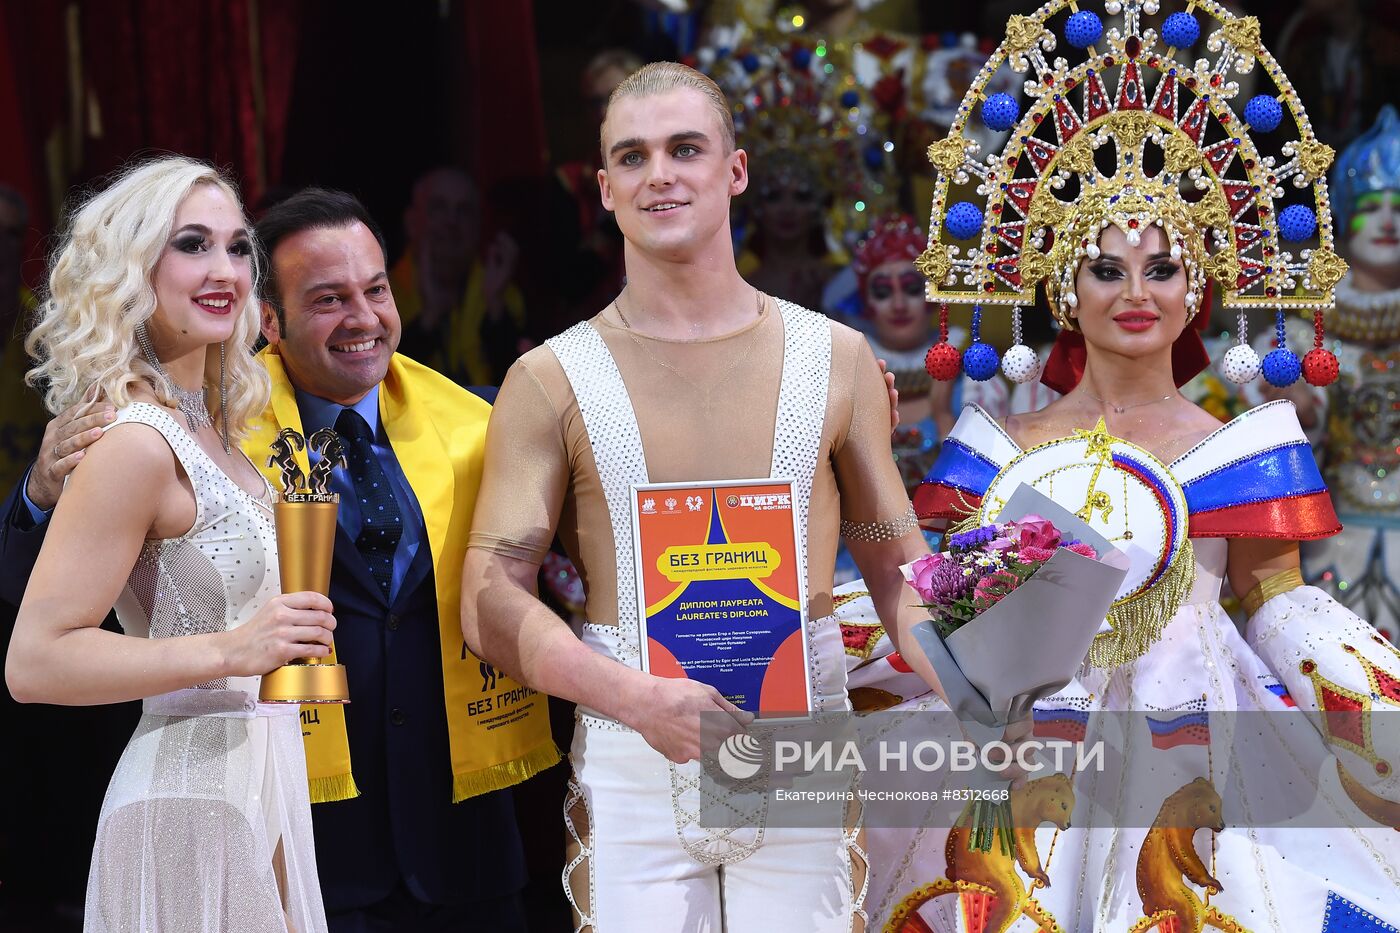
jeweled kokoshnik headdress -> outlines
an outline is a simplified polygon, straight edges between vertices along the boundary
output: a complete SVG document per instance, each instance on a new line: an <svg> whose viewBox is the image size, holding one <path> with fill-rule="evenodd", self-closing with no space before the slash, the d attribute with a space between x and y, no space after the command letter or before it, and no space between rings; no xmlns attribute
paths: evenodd
<svg viewBox="0 0 1400 933"><path fill-rule="evenodd" d="M1051 0L1031 15L1010 17L1006 37L972 83L946 138L930 146L928 155L937 172L928 248L918 261L932 302L974 304L974 344L962 355L942 341L929 351L928 368L938 378L953 378L961 365L973 379L988 379L997 371L997 352L978 338L981 305L1013 306L1015 343L1001 366L1011 380L1027 381L1041 368L1032 350L1020 344L1019 306L1032 303L1040 282L1061 328L1073 331L1074 278L1081 259L1096 256L1101 232L1113 224L1134 243L1151 224L1160 226L1189 276L1188 317L1205 306L1207 279L1218 284L1225 307L1239 312L1238 343L1227 352L1222 369L1233 381L1248 382L1261 371L1273 385L1290 385L1301 373L1316 386L1335 380L1338 362L1322 345L1322 312L1333 305L1333 288L1348 268L1335 251L1326 177L1335 152L1316 139L1302 104L1276 61L1261 44L1257 18L1235 16L1213 0L1194 0L1161 20L1158 0L1109 0L1100 8L1117 23L1106 29L1102 16L1074 0ZM1301 362L1283 342L1261 362L1248 343L1245 313L1260 308L1273 310L1281 334L1285 308L1313 311L1316 345ZM988 80L1008 59L1013 70L1027 74L1023 95L983 94ZM1011 135L1003 151L984 155L965 131L972 119ZM1243 102L1235 76L1256 72L1260 92ZM1049 58L1061 37L1078 61ZM1205 30L1207 57L1185 61ZM1194 328L1183 336L1200 346Z"/></svg>

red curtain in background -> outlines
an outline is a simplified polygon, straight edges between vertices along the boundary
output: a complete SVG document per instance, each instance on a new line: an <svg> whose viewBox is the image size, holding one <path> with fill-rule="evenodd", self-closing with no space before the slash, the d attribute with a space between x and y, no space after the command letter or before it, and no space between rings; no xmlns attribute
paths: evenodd
<svg viewBox="0 0 1400 933"><path fill-rule="evenodd" d="M253 206L279 174L298 43L300 4L263 0L223 0L217 3L190 3L168 0L5 0L0 11L0 52L11 67L0 69L0 124L13 130L0 162L0 181L19 176L27 162L31 182L10 182L32 194L36 222L52 221L60 199L71 186L112 171L135 155L174 152L202 158L231 171L239 181L246 201ZM7 106L10 96L20 99L17 109Z"/></svg>
<svg viewBox="0 0 1400 933"><path fill-rule="evenodd" d="M513 179L544 177L549 172L532 1L488 2L465 0L465 63L469 85L468 132L472 143L473 164L469 168L483 191L500 182Z"/></svg>

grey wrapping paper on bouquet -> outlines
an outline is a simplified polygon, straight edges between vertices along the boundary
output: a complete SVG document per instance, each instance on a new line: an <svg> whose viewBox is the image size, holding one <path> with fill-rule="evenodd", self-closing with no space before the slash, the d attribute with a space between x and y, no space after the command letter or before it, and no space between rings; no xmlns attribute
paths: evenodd
<svg viewBox="0 0 1400 933"><path fill-rule="evenodd" d="M1029 717L1033 703L1060 690L1070 682L1083 663L1094 636L1099 632L1128 570L1128 558L1077 517L1028 485L1019 486L996 519L997 524L1036 514L1052 522L1064 540L1078 540L1091 545L1100 556L1098 561L1062 548L1015 590L944 639L931 620L919 623L911 629L938 676L951 708L958 716L994 728Z"/></svg>

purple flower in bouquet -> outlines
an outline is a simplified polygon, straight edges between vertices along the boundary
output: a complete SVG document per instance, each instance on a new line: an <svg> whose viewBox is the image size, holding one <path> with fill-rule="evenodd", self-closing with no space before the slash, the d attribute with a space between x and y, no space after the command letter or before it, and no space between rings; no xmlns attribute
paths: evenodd
<svg viewBox="0 0 1400 933"><path fill-rule="evenodd" d="M949 551L956 553L978 549L997 537L997 527L993 525L987 525L965 532L950 535L947 541Z"/></svg>
<svg viewBox="0 0 1400 933"><path fill-rule="evenodd" d="M926 603L933 605L948 605L967 594L975 578L966 574L961 565L943 553L925 555L916 560L910 568L913 576L912 585Z"/></svg>
<svg viewBox="0 0 1400 933"><path fill-rule="evenodd" d="M1018 521L1007 523L1007 527L1021 548L1030 547L1053 549L1060 545L1061 535L1052 522L1038 515L1029 514Z"/></svg>

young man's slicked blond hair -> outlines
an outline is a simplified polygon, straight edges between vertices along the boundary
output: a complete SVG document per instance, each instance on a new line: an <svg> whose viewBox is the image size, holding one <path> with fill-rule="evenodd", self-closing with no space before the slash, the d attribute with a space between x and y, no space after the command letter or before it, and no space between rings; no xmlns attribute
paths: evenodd
<svg viewBox="0 0 1400 933"><path fill-rule="evenodd" d="M735 125L728 101L719 86L708 76L688 66L675 62L664 61L646 64L631 74L614 89L608 100L608 111L614 103L622 98L652 96L683 88L695 89L706 97L718 117L727 150L732 152L736 147ZM603 157L606 165L607 154L604 150ZM600 146L603 145L600 126Z"/></svg>

